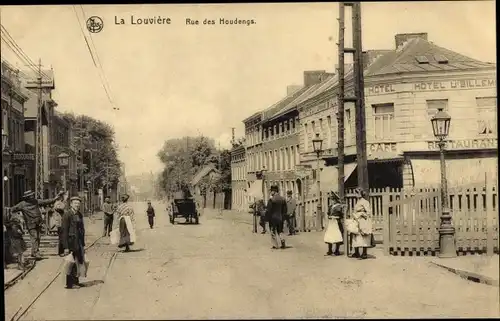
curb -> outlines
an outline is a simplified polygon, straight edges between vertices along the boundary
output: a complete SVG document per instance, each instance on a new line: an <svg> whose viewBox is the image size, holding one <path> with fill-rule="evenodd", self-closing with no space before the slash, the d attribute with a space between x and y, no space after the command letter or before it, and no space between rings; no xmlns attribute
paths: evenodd
<svg viewBox="0 0 500 321"><path fill-rule="evenodd" d="M431 262L434 265L445 269L452 273L453 273L463 278L473 282L484 284L492 286L500 286L499 284L499 280L496 280L492 278L479 274L463 270L448 267L439 263Z"/></svg>

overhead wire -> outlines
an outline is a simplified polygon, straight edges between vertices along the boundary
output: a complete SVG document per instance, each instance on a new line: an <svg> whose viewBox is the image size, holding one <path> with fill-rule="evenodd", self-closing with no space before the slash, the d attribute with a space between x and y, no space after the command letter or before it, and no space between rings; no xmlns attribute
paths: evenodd
<svg viewBox="0 0 500 321"><path fill-rule="evenodd" d="M94 50L97 62L99 66L98 67L100 70L102 74L103 79L108 90L109 95L111 99L111 105L112 103L114 109L118 109L115 104L112 98L110 85L108 80L104 71L104 69L99 56L97 48L93 40L92 34L89 34L90 41ZM80 5L80 8L84 17L88 16L87 15L82 5Z"/></svg>
<svg viewBox="0 0 500 321"><path fill-rule="evenodd" d="M83 25L81 20L76 9L76 5L73 5L73 9L79 25L81 32L94 65L98 71L99 76L101 81L101 84L106 94L109 101L113 107L114 110L120 110L115 105L113 100L111 97L110 90L108 90L109 84L106 77L96 50L95 45L91 36L90 37L91 41L89 42L86 34L85 33ZM94 52L90 44L91 42L94 47ZM81 8L84 15L85 15L83 8ZM95 55L94 53L95 50Z"/></svg>
<svg viewBox="0 0 500 321"><path fill-rule="evenodd" d="M42 79L44 76L46 80L50 80L52 78L46 74L43 70L38 71L38 66L24 51L17 43L5 27L1 24L1 32L3 36L2 39L16 56L29 68L33 71L37 73L41 73Z"/></svg>

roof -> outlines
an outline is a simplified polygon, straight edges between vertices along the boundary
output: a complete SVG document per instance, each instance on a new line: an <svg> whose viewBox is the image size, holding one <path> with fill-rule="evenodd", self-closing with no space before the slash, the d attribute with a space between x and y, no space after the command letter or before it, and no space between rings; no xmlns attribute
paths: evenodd
<svg viewBox="0 0 500 321"><path fill-rule="evenodd" d="M303 87L300 89L286 96L281 100L271 106L265 110L264 111L264 119L269 119L278 114L287 106L293 101L296 99L306 91L312 87L310 86L308 87Z"/></svg>
<svg viewBox="0 0 500 321"><path fill-rule="evenodd" d="M419 72L428 71L463 71L473 69L487 69L494 68L495 64L477 60L436 45L422 38L412 38L396 50L384 54L378 57L366 70L365 76L378 76L399 73ZM446 63L439 63L439 59L447 61ZM428 61L425 63L419 63L418 59L422 61Z"/></svg>
<svg viewBox="0 0 500 321"><path fill-rule="evenodd" d="M216 168L214 164L211 164L207 165L202 168L196 173L191 181L191 185L195 185L197 184L206 176L211 172L214 171L216 171Z"/></svg>

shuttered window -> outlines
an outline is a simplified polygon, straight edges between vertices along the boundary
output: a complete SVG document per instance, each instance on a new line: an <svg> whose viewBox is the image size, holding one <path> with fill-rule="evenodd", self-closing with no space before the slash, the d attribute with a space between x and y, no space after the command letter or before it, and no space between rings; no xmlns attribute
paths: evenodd
<svg viewBox="0 0 500 321"><path fill-rule="evenodd" d="M477 111L478 127L478 133L481 135L490 135L496 132L497 122L496 118L497 102L497 97L477 97L476 100Z"/></svg>

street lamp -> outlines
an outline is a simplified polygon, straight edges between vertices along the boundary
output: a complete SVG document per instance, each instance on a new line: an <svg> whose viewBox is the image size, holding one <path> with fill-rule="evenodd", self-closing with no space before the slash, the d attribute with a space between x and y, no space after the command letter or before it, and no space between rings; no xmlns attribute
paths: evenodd
<svg viewBox="0 0 500 321"><path fill-rule="evenodd" d="M441 221L439 229L439 245L440 249L439 258L452 258L457 256L455 244L455 230L451 223L451 217L448 202L446 167L444 154L445 146L445 140L449 133L451 117L439 107L438 111L431 120L434 135L438 140L438 144L440 152L441 182L441 190L442 208Z"/></svg>
<svg viewBox="0 0 500 321"><path fill-rule="evenodd" d="M317 213L317 231L321 231L323 229L322 226L322 202L320 184L320 156L323 150L322 149L322 145L323 141L320 137L319 133L316 133L316 137L312 140L314 152L316 153L317 159L317 169L316 173L317 185L318 194Z"/></svg>
<svg viewBox="0 0 500 321"><path fill-rule="evenodd" d="M59 154L58 157L59 165L62 169L63 171L62 182L63 186L63 190L66 191L67 189L66 169L68 168L69 164L69 155L63 152L64 153Z"/></svg>
<svg viewBox="0 0 500 321"><path fill-rule="evenodd" d="M2 151L7 150L9 145L8 142L8 135L2 127Z"/></svg>

